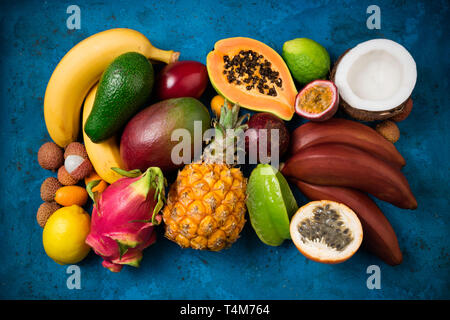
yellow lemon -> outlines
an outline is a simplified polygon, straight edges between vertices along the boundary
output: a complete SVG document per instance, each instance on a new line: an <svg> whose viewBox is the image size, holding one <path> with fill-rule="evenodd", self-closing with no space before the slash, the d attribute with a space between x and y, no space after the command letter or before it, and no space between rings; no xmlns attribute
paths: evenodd
<svg viewBox="0 0 450 320"><path fill-rule="evenodd" d="M86 257L90 249L85 240L90 230L90 216L80 207L76 205L60 208L52 214L45 225L43 232L43 244L46 254L56 262L62 265L67 264L73 264L77 263Z"/></svg>

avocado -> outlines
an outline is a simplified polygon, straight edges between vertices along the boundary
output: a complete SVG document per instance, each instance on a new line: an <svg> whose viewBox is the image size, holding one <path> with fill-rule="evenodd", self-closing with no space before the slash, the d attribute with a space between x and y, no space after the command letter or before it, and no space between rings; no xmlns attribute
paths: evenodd
<svg viewBox="0 0 450 320"><path fill-rule="evenodd" d="M151 94L154 82L154 75L153 66L144 55L134 52L128 52L117 57L107 68L101 77L92 110L87 120L84 128L85 132L94 143L98 143L111 137L117 133L128 121L133 116L147 103Z"/></svg>

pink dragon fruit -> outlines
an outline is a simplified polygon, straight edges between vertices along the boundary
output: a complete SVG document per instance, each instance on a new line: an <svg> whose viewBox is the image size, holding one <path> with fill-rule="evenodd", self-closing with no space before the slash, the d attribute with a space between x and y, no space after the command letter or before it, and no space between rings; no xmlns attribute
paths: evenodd
<svg viewBox="0 0 450 320"><path fill-rule="evenodd" d="M161 170L156 167L151 167L143 174L137 170L128 172L118 169L114 170L125 176L107 187L99 197L91 191L99 181L93 181L88 184L87 189L94 203L91 219L91 230L85 241L100 256L104 259L102 265L113 272L119 272L123 265L138 267L143 255L142 251L156 241L156 234L154 226L159 224L162 216L158 214L163 205L166 182Z"/></svg>

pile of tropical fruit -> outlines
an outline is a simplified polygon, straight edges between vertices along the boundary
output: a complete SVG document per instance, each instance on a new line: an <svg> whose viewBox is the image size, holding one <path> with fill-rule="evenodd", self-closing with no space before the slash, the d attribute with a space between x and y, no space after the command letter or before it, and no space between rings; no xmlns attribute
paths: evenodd
<svg viewBox="0 0 450 320"><path fill-rule="evenodd" d="M94 35L82 41L69 51L56 67L47 86L44 102L44 118L51 140L39 148L38 161L43 168L57 172L57 177L48 177L41 186L42 204L37 213L38 224L43 228L43 245L48 256L60 264L76 263L85 258L91 249L103 259L103 266L114 272L120 271L124 265L139 266L144 249L156 241L155 228L164 226L166 237L184 248L218 251L230 247L238 238L248 218L262 243L276 247L289 238L306 258L325 263L337 263L349 259L359 248L362 243L389 265L401 264L402 256L394 230L370 195L404 209L416 209L417 203L401 170L406 162L394 145L399 138L398 122L406 119L412 108L411 94L416 82L416 65L408 51L398 43L384 39L370 40L346 51L332 67L327 50L314 40L300 38L285 42L281 56L267 45L254 39L239 37L219 40L206 58L206 63L179 60L179 53L155 48L143 34L130 29L111 29ZM210 110L199 100L210 82L218 94L211 101ZM299 208L288 181L312 201ZM306 121L291 133L284 124L295 116L303 117ZM244 175L242 167L257 164L247 179ZM154 63L168 64L155 74ZM373 121L374 128L358 121ZM91 198L93 204L91 214L87 213ZM168 183L167 179L172 173L177 176ZM240 114L244 108L254 112ZM285 161L278 167L278 158Z"/></svg>

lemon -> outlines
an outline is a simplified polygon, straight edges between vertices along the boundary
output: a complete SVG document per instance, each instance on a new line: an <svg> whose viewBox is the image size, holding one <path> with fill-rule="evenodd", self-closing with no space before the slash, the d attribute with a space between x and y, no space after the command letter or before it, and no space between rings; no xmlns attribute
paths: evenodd
<svg viewBox="0 0 450 320"><path fill-rule="evenodd" d="M330 67L330 56L324 47L315 41L307 38L298 38L285 42L283 46L282 55L288 66L293 76L299 83L303 85L318 79L324 79L328 74Z"/></svg>
<svg viewBox="0 0 450 320"><path fill-rule="evenodd" d="M90 249L85 240L90 230L90 216L80 207L76 205L60 208L52 214L45 225L43 232L43 244L45 251L49 257L59 264L73 264L77 263L86 257Z"/></svg>

